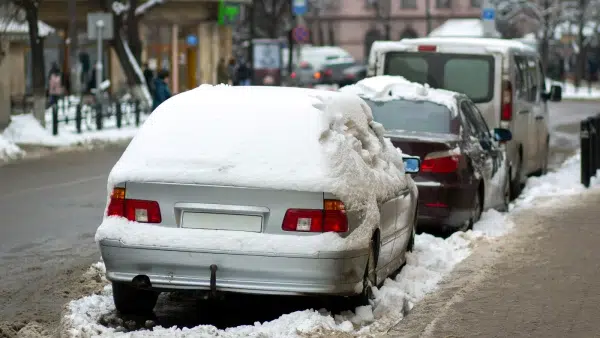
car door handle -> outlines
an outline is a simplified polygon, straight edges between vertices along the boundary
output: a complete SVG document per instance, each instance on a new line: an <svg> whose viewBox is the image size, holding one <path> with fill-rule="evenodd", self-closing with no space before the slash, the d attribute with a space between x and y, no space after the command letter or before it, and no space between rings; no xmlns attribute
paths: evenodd
<svg viewBox="0 0 600 338"><path fill-rule="evenodd" d="M539 115L534 118L537 120L543 120L545 117L543 115Z"/></svg>

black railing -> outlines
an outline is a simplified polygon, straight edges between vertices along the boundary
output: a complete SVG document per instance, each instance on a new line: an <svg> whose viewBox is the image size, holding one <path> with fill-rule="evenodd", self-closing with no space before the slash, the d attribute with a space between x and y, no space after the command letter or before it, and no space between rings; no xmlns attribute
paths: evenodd
<svg viewBox="0 0 600 338"><path fill-rule="evenodd" d="M590 187L591 178L596 176L597 171L600 169L600 114L581 121L580 133L581 159L581 183L586 187Z"/></svg>
<svg viewBox="0 0 600 338"><path fill-rule="evenodd" d="M51 123L53 135L59 135L59 124L69 124L73 123L77 133L81 133L84 131L101 130L111 128L121 128L124 126L139 126L142 121L142 116L145 112L142 111L139 101L121 100L119 101L110 99L104 104L97 103L92 100L81 99L81 100L66 97L60 99L50 107L50 114L49 118Z"/></svg>

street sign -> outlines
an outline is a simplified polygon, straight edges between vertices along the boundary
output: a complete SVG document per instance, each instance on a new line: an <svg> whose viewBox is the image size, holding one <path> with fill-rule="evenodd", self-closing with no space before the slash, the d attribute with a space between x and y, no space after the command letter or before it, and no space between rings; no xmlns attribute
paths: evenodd
<svg viewBox="0 0 600 338"><path fill-rule="evenodd" d="M101 32L101 39L105 40L109 40L113 39L113 17L112 13L106 12L96 12L92 13L88 13L87 18L87 35L90 40L94 40L98 38L98 32Z"/></svg>
<svg viewBox="0 0 600 338"><path fill-rule="evenodd" d="M482 10L482 14L481 17L483 18L481 19L486 21L495 20L496 15L495 10L494 8L483 8Z"/></svg>
<svg viewBox="0 0 600 338"><path fill-rule="evenodd" d="M197 46L198 44L198 40L197 36L191 34L186 37L186 42L188 46L193 47Z"/></svg>
<svg viewBox="0 0 600 338"><path fill-rule="evenodd" d="M297 16L301 16L306 14L307 12L307 0L293 0L292 7L292 11L293 15Z"/></svg>
<svg viewBox="0 0 600 338"><path fill-rule="evenodd" d="M298 26L293 29L292 33L294 40L298 43L305 43L309 41L309 32L305 27L301 26Z"/></svg>
<svg viewBox="0 0 600 338"><path fill-rule="evenodd" d="M220 0L218 8L218 25L232 25L236 23L239 19L240 15L240 4L233 2L229 2L222 0Z"/></svg>

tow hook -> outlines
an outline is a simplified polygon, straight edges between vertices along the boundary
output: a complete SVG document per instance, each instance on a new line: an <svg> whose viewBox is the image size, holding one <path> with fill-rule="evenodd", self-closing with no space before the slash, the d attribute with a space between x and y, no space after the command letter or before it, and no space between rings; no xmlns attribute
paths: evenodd
<svg viewBox="0 0 600 338"><path fill-rule="evenodd" d="M133 278L132 283L134 287L142 289L150 289L152 286L149 277L145 275L138 275Z"/></svg>
<svg viewBox="0 0 600 338"><path fill-rule="evenodd" d="M216 281L216 273L218 269L217 265L213 264L211 265L210 266L211 275L210 280L210 294L212 298L217 298Z"/></svg>

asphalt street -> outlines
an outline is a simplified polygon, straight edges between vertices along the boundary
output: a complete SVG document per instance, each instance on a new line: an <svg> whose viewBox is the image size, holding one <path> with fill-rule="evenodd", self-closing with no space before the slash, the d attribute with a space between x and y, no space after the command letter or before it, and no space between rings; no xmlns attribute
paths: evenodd
<svg viewBox="0 0 600 338"><path fill-rule="evenodd" d="M0 167L0 300L0 322L23 323L34 321L49 324L55 324L65 303L71 299L90 292L89 287L77 284L81 274L91 263L98 261L99 255L94 239L94 233L101 220L106 201L106 179L111 168L118 159L125 147L111 147L85 152L60 153L34 160L28 160ZM577 145L578 124L581 118L594 114L599 110L597 103L581 102L565 102L551 106L551 125L561 133L553 143L557 150L553 156L557 158L574 150Z"/></svg>

